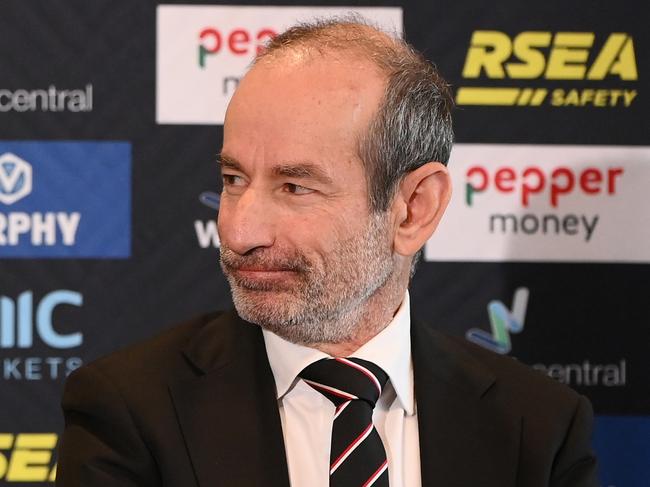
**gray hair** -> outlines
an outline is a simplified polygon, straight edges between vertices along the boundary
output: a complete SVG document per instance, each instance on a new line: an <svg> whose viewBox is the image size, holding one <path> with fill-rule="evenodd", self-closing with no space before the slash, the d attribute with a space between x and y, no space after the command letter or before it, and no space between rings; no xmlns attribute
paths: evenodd
<svg viewBox="0 0 650 487"><path fill-rule="evenodd" d="M296 48L320 53L345 52L359 55L374 62L379 69L386 74L387 82L384 96L366 132L359 137L358 153L366 172L370 208L374 212L383 212L388 209L400 182L405 175L428 162L435 161L447 164L453 141L451 113L453 102L448 85L431 63L404 40L386 33L356 15L346 17L320 20L296 25L272 39L255 62ZM413 258L411 276L421 255L421 251Z"/></svg>

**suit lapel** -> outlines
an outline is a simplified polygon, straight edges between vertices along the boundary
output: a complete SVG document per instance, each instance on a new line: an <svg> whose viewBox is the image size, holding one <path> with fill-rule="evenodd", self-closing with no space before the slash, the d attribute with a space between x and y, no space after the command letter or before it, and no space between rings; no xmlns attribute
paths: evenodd
<svg viewBox="0 0 650 487"><path fill-rule="evenodd" d="M185 355L196 370L195 376L180 383L170 384L170 390L181 428L200 487L236 486L241 487L256 486L289 487L285 451L273 377L266 355L262 334L258 327L242 321L233 313L220 317L207 325L185 350Z"/></svg>
<svg viewBox="0 0 650 487"><path fill-rule="evenodd" d="M413 320L412 325L412 348L420 446L422 486L441 485L447 487L462 487L478 485L482 487L509 487L515 485L518 462L521 418L504 412L508 406L495 404L489 393L490 388L497 386L495 378L488 372L467 352L448 338Z"/></svg>

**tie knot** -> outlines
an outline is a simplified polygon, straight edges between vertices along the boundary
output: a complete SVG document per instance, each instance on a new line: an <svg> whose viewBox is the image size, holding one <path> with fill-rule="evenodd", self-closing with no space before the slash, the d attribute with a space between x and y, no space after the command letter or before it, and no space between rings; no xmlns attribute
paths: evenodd
<svg viewBox="0 0 650 487"><path fill-rule="evenodd" d="M299 375L309 385L321 393L337 406L350 400L359 399L366 401L373 409L388 379L387 374L379 367L371 362L356 358L335 358L333 359L322 359L306 367Z"/></svg>

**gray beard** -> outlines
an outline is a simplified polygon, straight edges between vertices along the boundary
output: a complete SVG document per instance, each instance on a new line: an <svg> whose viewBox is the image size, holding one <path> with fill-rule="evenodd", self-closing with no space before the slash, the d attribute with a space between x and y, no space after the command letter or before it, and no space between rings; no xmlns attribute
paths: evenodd
<svg viewBox="0 0 650 487"><path fill-rule="evenodd" d="M304 254L296 250L279 258L262 254L247 256L239 256L225 246L221 246L221 265L230 284L234 304L241 317L266 329L291 342L305 345L322 343L333 344L350 342L357 336L372 313L368 308L368 301L391 284L395 266L387 231L388 225L386 215L370 215L369 223L366 230L343 241L319 262L310 262ZM248 281L233 274L230 269L251 262L260 265L265 265L290 269L297 273L297 282L290 287ZM386 323L375 323L371 326L381 327Z"/></svg>

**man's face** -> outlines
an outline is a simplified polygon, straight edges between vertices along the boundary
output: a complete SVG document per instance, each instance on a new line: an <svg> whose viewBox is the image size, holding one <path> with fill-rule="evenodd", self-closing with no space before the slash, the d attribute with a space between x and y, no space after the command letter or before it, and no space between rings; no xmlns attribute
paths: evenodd
<svg viewBox="0 0 650 487"><path fill-rule="evenodd" d="M385 86L383 77L365 62L319 58L307 60L288 56L273 64L256 65L243 80L228 109L224 130L224 144L221 157L224 188L218 217L222 267L230 283L236 308L241 316L297 343L341 343L354 336L354 316L369 297L385 284L393 271L392 242L389 220L386 214L370 214L364 169L357 155L357 137L364 131L376 110Z"/></svg>

